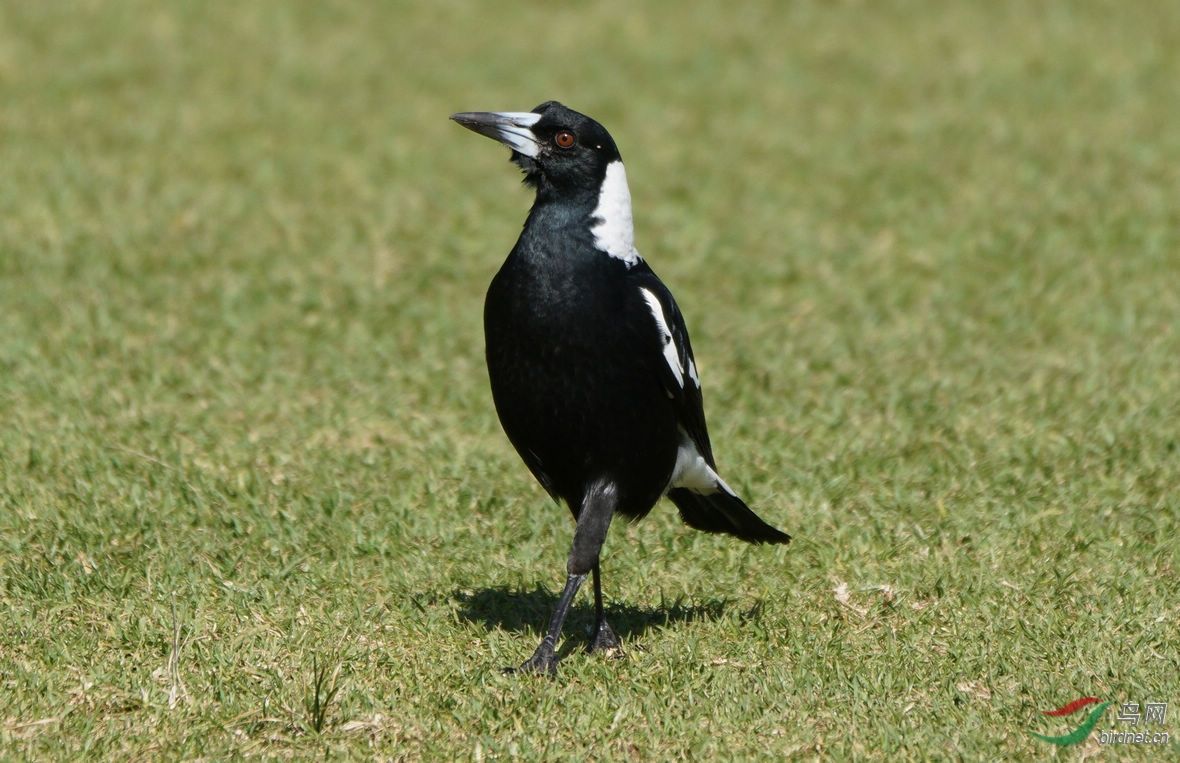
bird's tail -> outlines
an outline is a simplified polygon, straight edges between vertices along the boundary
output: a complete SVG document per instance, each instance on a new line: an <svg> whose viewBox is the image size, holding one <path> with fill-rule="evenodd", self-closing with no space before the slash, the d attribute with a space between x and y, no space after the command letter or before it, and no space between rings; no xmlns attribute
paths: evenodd
<svg viewBox="0 0 1180 763"><path fill-rule="evenodd" d="M786 543L790 541L790 536L769 525L756 515L740 498L723 490L707 494L698 493L686 488L677 488L669 491L668 496L678 508L684 522L695 529L713 533L726 533L752 543Z"/></svg>

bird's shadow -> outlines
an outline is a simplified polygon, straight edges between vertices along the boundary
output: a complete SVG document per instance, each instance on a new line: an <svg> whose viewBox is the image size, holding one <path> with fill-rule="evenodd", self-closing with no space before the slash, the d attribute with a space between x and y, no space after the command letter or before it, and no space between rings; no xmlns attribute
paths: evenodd
<svg viewBox="0 0 1180 763"><path fill-rule="evenodd" d="M480 624L489 630L500 629L520 633L532 633L540 637L558 601L558 594L540 587L530 591L501 586L473 591L454 591L451 597L459 603L458 615L469 622ZM651 630L682 622L719 620L730 606L727 600L712 599L701 602L685 604L682 598L653 607L639 607L623 603L608 603L605 609L606 618L618 636L624 639L631 639ZM594 624L594 609L592 603L574 604L570 611L565 628L566 634L590 634ZM761 609L759 604L748 612L741 613L741 618L756 617Z"/></svg>

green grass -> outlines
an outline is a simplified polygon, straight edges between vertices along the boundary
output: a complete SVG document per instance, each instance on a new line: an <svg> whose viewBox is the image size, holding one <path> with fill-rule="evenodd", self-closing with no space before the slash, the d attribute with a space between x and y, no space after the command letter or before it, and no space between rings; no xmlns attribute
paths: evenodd
<svg viewBox="0 0 1180 763"><path fill-rule="evenodd" d="M750 3L692 11L676 3L506 4L10 2L0 4L0 756L20 758L366 757L405 759L1028 758L1054 754L1028 733L1063 734L1082 718L1046 719L1038 712L1080 696L1172 703L1163 730L1180 740L1180 13L1170 3ZM584 594L567 627L569 653L555 682L500 675L532 651L562 581L571 523L533 482L497 427L482 362L482 293L516 236L530 200L501 149L446 121L453 110L528 108L553 97L603 120L627 157L640 249L677 295L693 332L715 443L728 480L796 541L786 548L758 548L686 530L666 504L637 526L616 525L606 546L605 585L628 658L609 662L581 653L592 612ZM1147 758L1161 750L1098 748L1095 738L1060 755ZM1112 709L1098 728L1120 729Z"/></svg>

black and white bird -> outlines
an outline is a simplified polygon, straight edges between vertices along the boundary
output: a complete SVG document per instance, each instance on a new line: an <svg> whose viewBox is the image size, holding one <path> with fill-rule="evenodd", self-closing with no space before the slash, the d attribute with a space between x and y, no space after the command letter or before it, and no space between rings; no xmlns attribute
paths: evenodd
<svg viewBox="0 0 1180 763"><path fill-rule="evenodd" d="M576 521L566 583L543 640L521 671L553 673L557 664L556 645L567 611L586 575L593 575L596 621L591 650L616 650L620 642L604 618L598 557L614 513L641 519L664 494L676 505L685 524L702 531L729 534L753 543L787 543L791 538L760 519L718 474L705 422L700 381L685 324L675 299L635 249L630 195L625 169L613 138L597 121L551 100L528 112L468 112L450 117L462 126L506 144L537 195L518 241L489 287L485 305L486 358L495 405L504 431L534 476L555 499L566 501Z"/></svg>

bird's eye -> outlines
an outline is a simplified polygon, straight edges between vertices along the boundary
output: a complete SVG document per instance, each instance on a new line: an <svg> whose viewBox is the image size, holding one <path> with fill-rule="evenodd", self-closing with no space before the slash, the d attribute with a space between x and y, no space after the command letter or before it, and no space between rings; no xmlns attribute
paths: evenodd
<svg viewBox="0 0 1180 763"><path fill-rule="evenodd" d="M574 134L569 131L564 130L558 132L554 137L554 142L559 148L566 149L573 147L576 141Z"/></svg>

